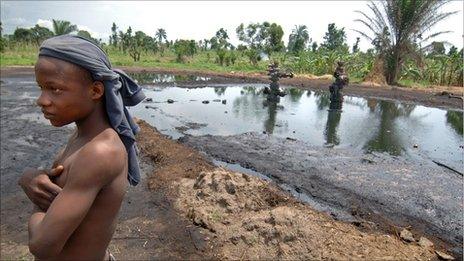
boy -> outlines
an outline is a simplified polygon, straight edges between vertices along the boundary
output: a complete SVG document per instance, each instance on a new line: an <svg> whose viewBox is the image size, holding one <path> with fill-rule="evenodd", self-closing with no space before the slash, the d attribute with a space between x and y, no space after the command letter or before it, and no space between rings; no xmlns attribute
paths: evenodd
<svg viewBox="0 0 464 261"><path fill-rule="evenodd" d="M134 141L138 129L123 105L132 106L142 101L145 97L138 86L124 73L112 69L108 59L100 48L88 40L75 36L66 35L52 38L45 41L40 48L39 57L35 67L36 80L41 90L41 94L37 101L44 115L54 126L59 127L75 122L77 130L70 138L64 150L57 155L51 171L33 170L29 169L24 172L19 182L27 195L35 205L34 211L29 220L29 249L37 259L62 260L111 260L112 256L108 253L107 248L116 227L116 218L125 194L127 184L126 176L132 185L136 185L140 179ZM52 184L45 174L51 175Z"/></svg>

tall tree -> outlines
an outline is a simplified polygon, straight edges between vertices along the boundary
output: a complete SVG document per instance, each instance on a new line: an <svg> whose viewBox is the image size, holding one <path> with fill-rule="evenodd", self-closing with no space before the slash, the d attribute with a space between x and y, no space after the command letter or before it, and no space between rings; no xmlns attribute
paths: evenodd
<svg viewBox="0 0 464 261"><path fill-rule="evenodd" d="M196 48L195 41L193 40L186 40L180 39L182 40L176 40L176 41L173 46L174 47L174 51L176 55L176 61L182 63L186 61L186 56L193 56L196 52Z"/></svg>
<svg viewBox="0 0 464 261"><path fill-rule="evenodd" d="M321 47L325 48L331 51L338 50L348 50L348 47L346 43L346 35L344 29L345 28L338 29L333 22L328 25L328 31L326 32L324 38L323 36L324 41L321 45Z"/></svg>
<svg viewBox="0 0 464 261"><path fill-rule="evenodd" d="M246 28L242 22L236 29L237 36L239 40L245 42L247 45L247 49L245 50L245 54L253 65L256 65L260 58L260 52L263 48L263 35L260 31L261 27L259 23L251 23Z"/></svg>
<svg viewBox="0 0 464 261"><path fill-rule="evenodd" d="M282 27L275 23L271 23L265 22L261 25L265 28L263 28L263 32L265 32L265 52L269 55L271 55L271 53L276 52L282 51L285 47L283 42L282 39L284 33Z"/></svg>
<svg viewBox="0 0 464 261"><path fill-rule="evenodd" d="M216 33L210 40L211 48L213 50L215 50L217 57L216 61L222 66L226 60L226 56L228 53L227 49L231 46L229 42L228 41L229 37L226 29L220 28Z"/></svg>
<svg viewBox="0 0 464 261"><path fill-rule="evenodd" d="M4 50L5 40L3 38L3 33L2 35L3 30L2 23L0 20L0 52L3 52Z"/></svg>
<svg viewBox="0 0 464 261"><path fill-rule="evenodd" d="M126 51L130 46L130 45L132 38L132 27L131 29L130 25L125 33L123 31L119 31L119 38L121 42L121 45L123 53L126 53Z"/></svg>
<svg viewBox="0 0 464 261"><path fill-rule="evenodd" d="M260 24L258 23L252 23L245 27L243 23L238 26L236 30L237 36L239 40L245 42L248 46L250 48L257 49L261 47L262 47L263 43L262 35L260 32Z"/></svg>
<svg viewBox="0 0 464 261"><path fill-rule="evenodd" d="M135 62L140 60L140 55L142 50L146 50L149 45L151 38L143 32L141 31L136 31L133 37L132 38L131 34L128 35L129 39L128 50L129 54L133 59Z"/></svg>
<svg viewBox="0 0 464 261"><path fill-rule="evenodd" d="M385 77L388 84L396 84L398 80L405 59L417 54L417 46L441 34L449 32L450 31L442 31L433 33L426 35L434 25L457 12L441 12L440 8L451 0L386 0L377 2L372 1L367 5L372 13L368 15L364 12L360 11L355 11L363 17L354 21L362 23L368 30L364 32L360 30L355 30L363 36L373 42L380 41L377 39L382 39L382 53L378 56L382 57Z"/></svg>
<svg viewBox="0 0 464 261"><path fill-rule="evenodd" d="M355 44L353 45L352 50L353 53L357 53L359 51L359 47L360 37L357 37L356 40Z"/></svg>
<svg viewBox="0 0 464 261"><path fill-rule="evenodd" d="M228 41L229 37L226 29L220 28L216 33L209 41L209 42L211 45L211 49L216 49L216 50L220 49L224 49L228 47L230 45Z"/></svg>
<svg viewBox="0 0 464 261"><path fill-rule="evenodd" d="M157 29L157 30L155 34L156 39L157 38L158 43L162 43L163 40L167 41L167 35L165 29L161 28Z"/></svg>
<svg viewBox="0 0 464 261"><path fill-rule="evenodd" d="M35 27L31 28L32 39L34 40L35 44L40 45L41 43L42 42L48 38L52 37L54 33L47 28L46 27L42 27L36 24Z"/></svg>
<svg viewBox="0 0 464 261"><path fill-rule="evenodd" d="M307 45L309 40L309 36L308 29L306 25L295 25L295 27L292 31L292 32L289 36L288 49L289 51L294 53L298 53L304 50Z"/></svg>
<svg viewBox="0 0 464 261"><path fill-rule="evenodd" d="M279 51L283 49L284 45L282 40L283 32L281 26L274 23L264 22L262 24L258 23L251 23L245 27L243 23L239 25L236 29L237 36L240 41L247 43L247 47L246 54L249 58L251 63L256 64L259 59L261 51L269 55L273 52Z"/></svg>
<svg viewBox="0 0 464 261"><path fill-rule="evenodd" d="M77 26L72 24L68 21L60 20L54 20L54 19L52 20L53 24L53 31L55 35L61 35L68 34L74 32L78 30Z"/></svg>
<svg viewBox="0 0 464 261"><path fill-rule="evenodd" d="M118 28L114 22L113 23L111 29L112 35L110 37L110 44L112 44L115 48L118 44L118 35L117 30Z"/></svg>
<svg viewBox="0 0 464 261"><path fill-rule="evenodd" d="M30 29L22 28L16 28L13 34L13 39L18 42L26 43L30 43L32 40L33 39L31 30Z"/></svg>
<svg viewBox="0 0 464 261"><path fill-rule="evenodd" d="M208 48L208 44L210 44L210 40L206 39L203 39L203 44L202 48L205 52Z"/></svg>
<svg viewBox="0 0 464 261"><path fill-rule="evenodd" d="M163 39L166 43L166 45L168 45L167 41L167 37L166 30L162 28L158 28L155 34L155 38L157 39L158 45L159 48L162 56L164 55L164 48Z"/></svg>

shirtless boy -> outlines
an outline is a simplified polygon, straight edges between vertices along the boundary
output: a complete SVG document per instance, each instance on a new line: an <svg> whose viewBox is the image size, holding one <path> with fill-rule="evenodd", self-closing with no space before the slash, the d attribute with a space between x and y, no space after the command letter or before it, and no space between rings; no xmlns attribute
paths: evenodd
<svg viewBox="0 0 464 261"><path fill-rule="evenodd" d="M75 52L79 53L81 49L90 52L89 59L93 59L92 52L99 56L103 55L101 49L78 37L65 36L57 39L51 39L42 46L56 47L57 53L41 52L35 67L36 80L41 90L41 94L37 101L45 117L54 127L61 127L74 122L77 128L64 149L57 156L50 171L29 169L24 172L19 182L26 194L36 206L29 220L29 249L36 259L53 260L112 260L107 248L115 229L118 212L125 194L129 169L138 169L138 165L134 167L128 159L130 144L121 137L112 114L106 113L109 105L124 111L123 104L110 104L112 100L105 96L105 92L112 91L110 81L95 72L99 68L89 67L89 70L75 63L69 62L72 58L59 59L60 53ZM75 48L61 50L63 41L67 44L72 44ZM107 73L112 73L109 62L104 66ZM81 63L87 66L87 60L78 55L76 59L84 59ZM134 102L138 103L144 94L140 93ZM127 87L122 83L121 89ZM95 79L99 77L103 80Z"/></svg>

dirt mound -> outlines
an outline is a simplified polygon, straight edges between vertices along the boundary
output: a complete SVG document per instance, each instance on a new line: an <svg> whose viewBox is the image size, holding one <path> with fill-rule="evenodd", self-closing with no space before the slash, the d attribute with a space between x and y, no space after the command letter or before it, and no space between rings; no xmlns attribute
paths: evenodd
<svg viewBox="0 0 464 261"><path fill-rule="evenodd" d="M295 78L305 79L312 80L333 80L333 76L329 74L327 74L319 76L311 74L297 74Z"/></svg>
<svg viewBox="0 0 464 261"><path fill-rule="evenodd" d="M205 170L210 170L214 168L210 163L195 150L185 146L167 138L158 132L147 123L141 120L137 120L137 124L141 127L141 131L137 137L137 141L142 154L151 159L153 164L156 166L155 172L156 178L149 179L148 183L150 190L155 190L159 188L164 188L171 185L171 183L180 179L181 178L196 178L197 174Z"/></svg>
<svg viewBox="0 0 464 261"><path fill-rule="evenodd" d="M384 65L383 61L379 58L376 58L373 64L373 66L371 70L364 79L365 82L372 83L374 87L375 86L382 85L386 85L386 80L384 74Z"/></svg>
<svg viewBox="0 0 464 261"><path fill-rule="evenodd" d="M335 221L326 214L316 212L308 206L297 202L292 198L268 182L255 177L218 168L214 170L202 172L196 179L182 179L179 185L179 196L176 205L195 225L205 228L217 253L217 257L231 259L318 259L332 259L339 260L354 259L377 260L403 260L407 259L432 260L435 256L431 248L420 247L415 243L408 244L394 236L372 232L362 232L351 224Z"/></svg>

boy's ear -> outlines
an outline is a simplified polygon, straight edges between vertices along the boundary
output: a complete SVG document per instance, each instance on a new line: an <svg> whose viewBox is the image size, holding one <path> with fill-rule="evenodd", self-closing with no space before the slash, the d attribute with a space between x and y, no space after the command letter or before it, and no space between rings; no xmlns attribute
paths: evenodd
<svg viewBox="0 0 464 261"><path fill-rule="evenodd" d="M92 85L91 96L92 94L92 99L96 100L101 98L104 94L104 84L100 81L94 81Z"/></svg>

